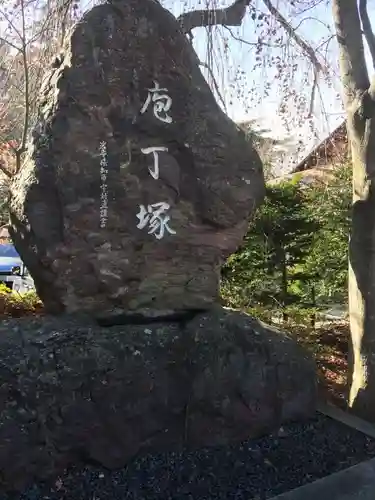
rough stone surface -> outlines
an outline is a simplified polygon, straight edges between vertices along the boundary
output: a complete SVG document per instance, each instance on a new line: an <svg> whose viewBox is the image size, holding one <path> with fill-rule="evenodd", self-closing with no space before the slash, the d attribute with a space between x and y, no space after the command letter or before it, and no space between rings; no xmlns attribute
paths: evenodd
<svg viewBox="0 0 375 500"><path fill-rule="evenodd" d="M159 323L102 328L89 321L66 318L22 319L5 321L0 325L1 375L0 402L0 490L23 488L32 481L60 473L64 467L74 464L97 464L109 468L122 467L134 456L147 451L194 449L204 446L221 445L270 432L285 422L311 416L315 408L316 388L315 364L289 336L241 313L215 308L184 323Z"/></svg>
<svg viewBox="0 0 375 500"><path fill-rule="evenodd" d="M264 181L260 157L231 120L221 111L200 70L195 52L173 16L154 0L128 0L99 6L91 10L75 28L61 56L56 58L53 70L45 80L40 108L40 121L35 129L29 155L13 184L11 210L12 234L16 247L33 276L39 294L50 313L84 311L105 315L110 312L133 311L152 316L193 309L207 308L216 300L218 292L218 271L225 258L238 247L247 229L249 219L264 196ZM157 203L166 203L152 221L140 210ZM156 147L168 148L156 153L142 149ZM159 95L152 91L156 83L160 86ZM100 161L108 163L102 173ZM158 173L154 156L159 156ZM105 142L105 151L99 148Z"/></svg>

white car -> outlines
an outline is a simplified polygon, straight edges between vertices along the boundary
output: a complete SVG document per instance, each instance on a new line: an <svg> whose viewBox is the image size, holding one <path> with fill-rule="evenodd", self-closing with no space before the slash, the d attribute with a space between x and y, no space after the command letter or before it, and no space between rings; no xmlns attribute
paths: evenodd
<svg viewBox="0 0 375 500"><path fill-rule="evenodd" d="M16 292L23 293L35 289L34 282L14 246L10 243L2 243L0 246L0 283L4 284L9 288Z"/></svg>

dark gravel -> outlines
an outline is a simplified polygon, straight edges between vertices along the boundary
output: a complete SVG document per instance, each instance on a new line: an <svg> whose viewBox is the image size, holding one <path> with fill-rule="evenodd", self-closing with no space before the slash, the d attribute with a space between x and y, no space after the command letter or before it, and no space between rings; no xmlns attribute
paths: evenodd
<svg viewBox="0 0 375 500"><path fill-rule="evenodd" d="M305 424L297 423L285 426L276 434L230 446L190 452L155 454L139 458L123 469L113 472L94 467L73 468L49 484L36 485L22 495L10 496L0 494L0 500L118 500L211 500L230 499L237 500L266 499L356 464L361 461L375 457L375 440L329 418L318 414Z"/></svg>

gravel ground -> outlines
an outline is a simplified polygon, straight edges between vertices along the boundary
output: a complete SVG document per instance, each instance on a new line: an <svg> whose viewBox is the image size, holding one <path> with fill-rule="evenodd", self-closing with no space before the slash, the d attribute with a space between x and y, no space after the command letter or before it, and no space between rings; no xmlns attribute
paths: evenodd
<svg viewBox="0 0 375 500"><path fill-rule="evenodd" d="M0 500L172 500L213 500L230 499L237 500L266 499L356 464L361 461L375 457L375 440L345 426L327 417L318 414L305 424L297 423L282 427L278 434L244 442L227 447L206 449L194 452L154 454L139 458L123 469L113 472L93 467L73 468L49 484L36 485L22 495L12 496L0 495Z"/></svg>

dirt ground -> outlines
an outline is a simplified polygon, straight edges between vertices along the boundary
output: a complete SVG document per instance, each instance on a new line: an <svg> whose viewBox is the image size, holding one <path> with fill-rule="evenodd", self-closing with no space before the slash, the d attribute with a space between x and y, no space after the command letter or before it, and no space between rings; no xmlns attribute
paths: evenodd
<svg viewBox="0 0 375 500"><path fill-rule="evenodd" d="M348 352L350 339L349 324L346 322L332 322L332 323L313 330L309 328L299 327L294 327L292 332L298 341L308 349L313 352L318 367L319 379L319 387L321 396L336 405L344 409L346 408L347 375L348 363Z"/></svg>

